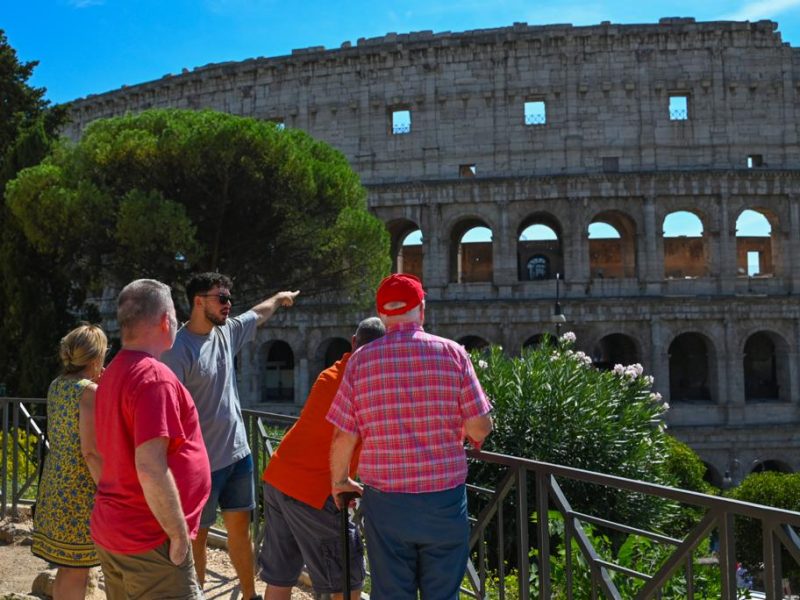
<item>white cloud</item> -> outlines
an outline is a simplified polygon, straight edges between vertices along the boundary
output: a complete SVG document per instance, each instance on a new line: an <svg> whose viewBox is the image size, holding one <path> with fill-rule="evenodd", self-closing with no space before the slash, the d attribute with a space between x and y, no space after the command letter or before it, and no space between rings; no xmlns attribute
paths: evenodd
<svg viewBox="0 0 800 600"><path fill-rule="evenodd" d="M727 20L743 20L756 21L762 19L774 18L778 15L791 9L800 7L800 0L755 0L745 4L734 12L725 15L720 19Z"/></svg>
<svg viewBox="0 0 800 600"><path fill-rule="evenodd" d="M88 8L94 6L99 6L104 4L106 0L68 0L69 5L77 9L81 9Z"/></svg>

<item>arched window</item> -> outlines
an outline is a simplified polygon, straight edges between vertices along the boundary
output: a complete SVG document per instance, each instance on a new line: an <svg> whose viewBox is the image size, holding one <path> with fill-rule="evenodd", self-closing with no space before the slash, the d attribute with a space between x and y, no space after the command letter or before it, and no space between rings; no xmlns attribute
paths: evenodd
<svg viewBox="0 0 800 600"><path fill-rule="evenodd" d="M323 368L327 368L331 366L340 359L343 355L351 350L351 343L343 338L333 338L327 345L324 356Z"/></svg>
<svg viewBox="0 0 800 600"><path fill-rule="evenodd" d="M399 273L409 273L422 279L423 267L423 240L422 233L419 227L411 221L403 219L397 219L386 224L391 238L392 263L392 272Z"/></svg>
<svg viewBox="0 0 800 600"><path fill-rule="evenodd" d="M535 255L529 260L527 265L528 275L528 280L535 280L548 279L550 274L550 269L548 257L541 255Z"/></svg>
<svg viewBox="0 0 800 600"><path fill-rule="evenodd" d="M492 231L482 222L475 220L468 220L461 223L453 229L451 241L451 281L458 283L483 282L491 282L493 278L493 262Z"/></svg>
<svg viewBox="0 0 800 600"><path fill-rule="evenodd" d="M635 223L628 215L615 211L607 211L596 216L588 228L588 240L590 275L593 279L616 278L632 278L636 276Z"/></svg>
<svg viewBox="0 0 800 600"><path fill-rule="evenodd" d="M604 370L611 370L616 364L629 365L641 362L639 357L635 340L627 335L616 333L605 336L598 342L593 351L592 358L595 367Z"/></svg>
<svg viewBox="0 0 800 600"><path fill-rule="evenodd" d="M520 281L536 281L555 278L557 272L564 279L564 264L558 223L549 215L534 215L525 220L520 228L518 238L518 273Z"/></svg>
<svg viewBox="0 0 800 600"><path fill-rule="evenodd" d="M532 336L527 339L523 344L523 348L533 348L538 347L547 341L548 346L555 347L557 344L556 339L554 335L550 334L539 333Z"/></svg>
<svg viewBox="0 0 800 600"><path fill-rule="evenodd" d="M279 340L263 345L259 352L260 371L262 374L261 401L265 403L273 403L277 402L286 403L294 402L294 354L288 343Z"/></svg>
<svg viewBox="0 0 800 600"><path fill-rule="evenodd" d="M665 278L689 278L704 277L708 275L708 256L707 241L701 219L694 213L686 211L678 211L669 214L665 217L663 227L664 259Z"/></svg>
<svg viewBox="0 0 800 600"><path fill-rule="evenodd" d="M789 474L793 472L792 468L785 462L778 460L757 461L752 468L751 473L773 472Z"/></svg>
<svg viewBox="0 0 800 600"><path fill-rule="evenodd" d="M669 346L670 401L696 401L705 402L713 400L713 379L711 349L705 337L697 333L685 333L676 337Z"/></svg>
<svg viewBox="0 0 800 600"><path fill-rule="evenodd" d="M462 345L467 351L480 350L486 348L490 345L488 341L478 336L470 335L462 337L457 342Z"/></svg>
<svg viewBox="0 0 800 600"><path fill-rule="evenodd" d="M770 332L761 331L752 335L745 341L743 363L745 390L745 400L749 402L776 400L788 400L789 377L787 364L788 346L782 338Z"/></svg>
<svg viewBox="0 0 800 600"><path fill-rule="evenodd" d="M737 274L741 277L759 277L770 276L774 275L773 252L773 244L772 227L767 217L759 211L747 209L742 212L736 220Z"/></svg>

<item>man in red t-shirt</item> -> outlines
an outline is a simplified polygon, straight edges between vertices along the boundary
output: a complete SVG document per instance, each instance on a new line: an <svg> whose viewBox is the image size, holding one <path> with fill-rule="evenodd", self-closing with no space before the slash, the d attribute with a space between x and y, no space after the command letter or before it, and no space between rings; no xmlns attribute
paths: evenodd
<svg viewBox="0 0 800 600"><path fill-rule="evenodd" d="M288 600L304 564L308 567L314 589L319 594L330 594L336 599L342 598L342 549L339 537L340 513L331 497L329 454L334 427L325 418L351 354L347 352L340 360L320 374L313 386L298 420L283 438L263 474L266 517L265 536L258 559L261 578L268 584L264 595L267 600ZM351 598L359 599L364 580L363 547L354 526L350 523ZM373 317L361 321L351 341L354 350L384 335L385 329L379 318ZM350 474L355 477L358 461L357 447L350 464Z"/></svg>
<svg viewBox="0 0 800 600"><path fill-rule="evenodd" d="M121 329L122 348L105 371L98 387L95 404L95 424L98 450L103 462L90 524L92 536L100 558L109 600L134 597L145 599L201 599L203 595L197 581L189 541L196 536L201 512L210 492L210 468L193 399L171 370L157 359L174 341L177 323L169 286L154 280L141 279L128 284L119 294L117 318Z"/></svg>

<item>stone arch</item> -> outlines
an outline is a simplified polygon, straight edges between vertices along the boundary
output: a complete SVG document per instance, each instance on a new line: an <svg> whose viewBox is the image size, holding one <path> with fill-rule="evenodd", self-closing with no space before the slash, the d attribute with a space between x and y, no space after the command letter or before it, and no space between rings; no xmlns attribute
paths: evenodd
<svg viewBox="0 0 800 600"><path fill-rule="evenodd" d="M724 484L723 476L722 476L717 468L711 464L705 461L703 461L706 470L703 476L703 480L719 489L722 489Z"/></svg>
<svg viewBox="0 0 800 600"><path fill-rule="evenodd" d="M490 342L479 336L475 335L467 335L458 339L457 342L463 346L468 352L474 350L482 350L487 348L490 346Z"/></svg>
<svg viewBox="0 0 800 600"><path fill-rule="evenodd" d="M559 222L552 214L539 212L531 214L521 222L517 232L518 277L519 281L530 281L552 279L559 273L562 281L565 277L564 272L563 230Z"/></svg>
<svg viewBox="0 0 800 600"><path fill-rule="evenodd" d="M546 338L548 341L548 345L554 347L556 346L556 339L554 335L550 333L541 332L543 333L538 333L531 336L524 341L522 347L525 348L534 348L538 347L544 343Z"/></svg>
<svg viewBox="0 0 800 600"><path fill-rule="evenodd" d="M705 277L709 275L709 247L707 229L702 214L695 210L679 209L666 214L662 223L662 229L664 253L664 275L666 279L679 278L692 278Z"/></svg>
<svg viewBox="0 0 800 600"><path fill-rule="evenodd" d="M615 210L601 211L593 217L587 228L587 233L589 256L590 278L636 278L636 228L635 221L628 215L623 212ZM607 227L592 227L604 224ZM617 235L612 235L612 231Z"/></svg>
<svg viewBox="0 0 800 600"><path fill-rule="evenodd" d="M747 207L740 211L736 219L735 233L736 241L736 258L737 276L742 277L770 277L775 275L775 257L778 237L776 233L778 221L777 217L771 210Z"/></svg>
<svg viewBox="0 0 800 600"><path fill-rule="evenodd" d="M712 402L716 400L716 370L714 346L710 339L702 333L696 332L685 332L676 336L670 344L668 352L669 362L670 402L684 401L703 402Z"/></svg>
<svg viewBox="0 0 800 600"><path fill-rule="evenodd" d="M422 279L423 267L423 254L422 231L414 221L407 219L396 219L387 223L386 227L390 234L391 245L392 273L409 273Z"/></svg>
<svg viewBox="0 0 800 600"><path fill-rule="evenodd" d="M260 380L259 400L263 403L294 403L294 380L295 356L291 346L284 340L272 340L262 345L258 352L258 360Z"/></svg>
<svg viewBox="0 0 800 600"><path fill-rule="evenodd" d="M794 472L791 466L784 461L775 459L770 459L762 461L756 460L750 473L773 472L790 474Z"/></svg>
<svg viewBox="0 0 800 600"><path fill-rule="evenodd" d="M493 232L491 227L485 220L475 217L467 217L456 223L451 230L450 239L450 281L457 283L488 282L493 281ZM470 235L475 232L483 232L488 229L490 239L486 241L469 241ZM479 235L479 240L484 237Z"/></svg>
<svg viewBox="0 0 800 600"><path fill-rule="evenodd" d="M595 344L591 355L595 367L602 370L610 370L617 364L628 365L642 362L640 358L641 352L637 340L631 336L621 333L612 333L603 337Z"/></svg>
<svg viewBox="0 0 800 600"><path fill-rule="evenodd" d="M779 335L770 331L758 331L748 336L743 346L743 368L745 392L745 400L749 402L768 401L773 400L788 401L790 390L788 358L789 348L785 340Z"/></svg>
<svg viewBox="0 0 800 600"><path fill-rule="evenodd" d="M341 358L346 353L351 351L351 342L345 338L339 337L334 337L326 340L321 344L317 353L323 370L331 366Z"/></svg>

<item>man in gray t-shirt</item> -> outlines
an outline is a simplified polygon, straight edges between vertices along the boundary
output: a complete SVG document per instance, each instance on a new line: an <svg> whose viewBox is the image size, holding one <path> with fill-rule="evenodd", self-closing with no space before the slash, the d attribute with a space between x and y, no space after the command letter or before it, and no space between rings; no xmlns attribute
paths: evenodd
<svg viewBox="0 0 800 600"><path fill-rule="evenodd" d="M244 345L254 339L257 327L266 322L280 306L291 306L299 292L280 292L236 317L229 318L232 305L230 278L218 273L203 273L191 277L186 290L191 309L190 320L178 331L174 346L160 357L170 367L190 392L195 402L211 469L212 491L202 515L198 535L192 546L197 575L202 587L205 579L206 543L209 528L216 521L216 508L220 506L228 535L230 557L239 578L244 599L260 598L255 593L252 544L249 531L250 514L255 505L253 482L253 463L246 436L234 371L234 358Z"/></svg>

